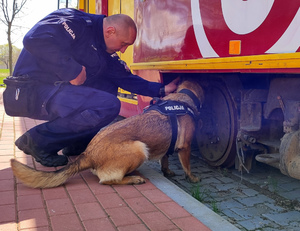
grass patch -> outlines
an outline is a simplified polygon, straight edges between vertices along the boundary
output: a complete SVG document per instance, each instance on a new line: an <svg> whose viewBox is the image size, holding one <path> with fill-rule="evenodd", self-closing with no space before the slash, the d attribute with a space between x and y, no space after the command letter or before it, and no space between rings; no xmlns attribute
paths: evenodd
<svg viewBox="0 0 300 231"><path fill-rule="evenodd" d="M274 193L278 193L278 180L272 177L273 176L268 176L268 183L270 187L270 190L274 192Z"/></svg>
<svg viewBox="0 0 300 231"><path fill-rule="evenodd" d="M4 82L3 84L3 79L5 79L8 75L9 77L9 70L7 69L0 69L0 87L3 87Z"/></svg>
<svg viewBox="0 0 300 231"><path fill-rule="evenodd" d="M212 199L211 193L210 190L206 189L201 189L201 187L198 183L197 185L193 186L191 190L191 193L194 198L201 202L206 202L210 200L211 199Z"/></svg>
<svg viewBox="0 0 300 231"><path fill-rule="evenodd" d="M191 189L191 193L194 198L202 203L210 204L210 205L212 209L215 213L219 213L220 211L217 204L216 200L212 197L211 192L209 190L205 189L202 190L200 185L198 184L192 187L194 188Z"/></svg>
<svg viewBox="0 0 300 231"><path fill-rule="evenodd" d="M220 213L220 211L216 201L214 199L212 202L211 200L211 204L212 210L216 213Z"/></svg>

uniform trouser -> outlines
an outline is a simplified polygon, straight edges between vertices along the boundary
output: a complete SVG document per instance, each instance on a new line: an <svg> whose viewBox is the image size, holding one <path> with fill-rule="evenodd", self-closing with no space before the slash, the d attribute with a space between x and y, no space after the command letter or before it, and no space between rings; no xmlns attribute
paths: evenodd
<svg viewBox="0 0 300 231"><path fill-rule="evenodd" d="M109 93L88 87L69 85L71 84L63 84L59 86L47 85L40 85L36 87L37 95L37 109L35 114L31 117L37 119L48 120L48 122L43 123L34 127L28 131L34 141L40 148L49 152L56 152L67 146L80 143L87 144L101 128L107 125L117 117L120 109L120 102L116 96Z"/></svg>

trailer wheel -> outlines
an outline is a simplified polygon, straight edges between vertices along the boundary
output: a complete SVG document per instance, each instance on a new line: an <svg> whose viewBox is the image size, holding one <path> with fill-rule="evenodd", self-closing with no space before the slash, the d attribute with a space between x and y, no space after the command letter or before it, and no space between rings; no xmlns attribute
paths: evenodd
<svg viewBox="0 0 300 231"><path fill-rule="evenodd" d="M200 121L199 123L202 123L202 127L198 126L196 133L197 142L201 156L212 166L231 167L234 163L236 155L236 145L235 143L237 131L237 110L228 90L225 86L225 84L219 81L217 82L214 81L209 83L205 93L205 100L203 106L203 110L201 110Z"/></svg>

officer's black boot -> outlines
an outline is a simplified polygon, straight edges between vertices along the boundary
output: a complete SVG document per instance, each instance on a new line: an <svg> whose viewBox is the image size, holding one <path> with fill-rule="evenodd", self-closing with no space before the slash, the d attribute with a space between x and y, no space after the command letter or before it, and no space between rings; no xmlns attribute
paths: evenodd
<svg viewBox="0 0 300 231"><path fill-rule="evenodd" d="M38 145L34 143L33 139L32 138L28 132L26 132L20 137L15 141L15 145L21 150L25 153L34 157L36 161L47 167L54 167L66 165L68 163L68 159L67 157L63 155L59 155L56 153L50 153L45 151L38 147Z"/></svg>

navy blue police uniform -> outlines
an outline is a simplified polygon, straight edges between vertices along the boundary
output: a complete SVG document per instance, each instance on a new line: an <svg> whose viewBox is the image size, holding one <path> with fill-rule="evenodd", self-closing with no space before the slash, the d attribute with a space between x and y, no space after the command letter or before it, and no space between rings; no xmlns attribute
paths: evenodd
<svg viewBox="0 0 300 231"><path fill-rule="evenodd" d="M40 148L54 153L65 147L78 142L90 141L97 132L116 118L120 109L120 102L117 97L118 86L133 93L154 97L158 96L162 84L147 81L138 76L131 73L117 55L107 53L103 33L103 23L104 15L94 15L71 9L60 9L47 16L36 24L26 35L23 40L24 46L15 67L14 76L28 75L35 82L34 89L36 93L36 106L31 118L44 120L48 121L30 129L28 133ZM84 84L79 86L71 85L69 81L76 78L82 70L82 66L86 67L86 74L87 78Z"/></svg>

